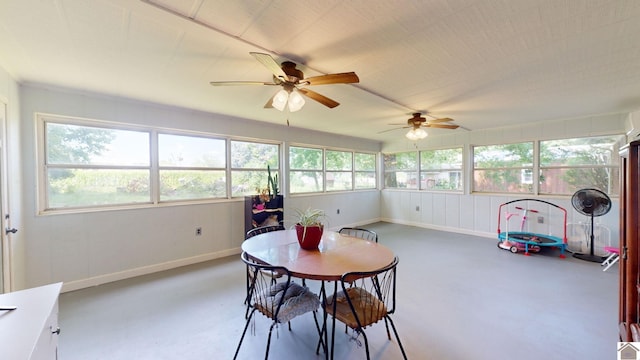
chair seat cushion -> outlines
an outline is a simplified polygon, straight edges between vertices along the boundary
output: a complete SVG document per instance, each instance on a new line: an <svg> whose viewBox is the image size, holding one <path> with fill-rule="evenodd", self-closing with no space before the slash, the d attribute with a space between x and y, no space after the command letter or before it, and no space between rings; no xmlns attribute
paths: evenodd
<svg viewBox="0 0 640 360"><path fill-rule="evenodd" d="M277 306L282 298L284 297L283 303L278 314L277 322L286 323L295 317L305 313L317 310L320 305L320 301L317 295L315 294L306 287L293 282L290 283L288 288L285 288L286 283L282 282L273 285L262 294L262 301L256 301L256 308L269 318L273 319Z"/></svg>
<svg viewBox="0 0 640 360"><path fill-rule="evenodd" d="M366 327L379 321L387 314L387 309L384 303L375 296L364 289L359 287L353 287L346 290L348 295L352 302L359 319L362 327ZM344 291L339 291L336 296L337 297L335 318L346 324L348 326L354 329L358 328L358 323L350 307ZM333 314L333 300L334 296L330 296L327 300L325 307L325 312Z"/></svg>

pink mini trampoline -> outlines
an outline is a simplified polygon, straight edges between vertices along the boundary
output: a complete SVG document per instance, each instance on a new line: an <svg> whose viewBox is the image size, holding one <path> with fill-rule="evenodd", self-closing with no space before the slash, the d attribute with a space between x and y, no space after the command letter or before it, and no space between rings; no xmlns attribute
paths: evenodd
<svg viewBox="0 0 640 360"><path fill-rule="evenodd" d="M498 213L498 247L516 253L522 252L526 255L530 255L531 252L539 252L542 247L551 247L560 249L560 258L566 258L564 253L567 245L566 228L567 210L555 204L543 200L526 198L513 200L500 205ZM545 234L529 231L525 231L525 225L527 221L527 214L532 213L538 213L538 210L531 208L527 202L538 202L550 205L550 209L557 210L558 216L562 216L562 237L549 234ZM509 231L509 220L515 216L519 216L521 219L519 231ZM517 212L509 212L509 205L513 204L523 202L512 206ZM504 221L505 231L501 231L501 227L502 221Z"/></svg>

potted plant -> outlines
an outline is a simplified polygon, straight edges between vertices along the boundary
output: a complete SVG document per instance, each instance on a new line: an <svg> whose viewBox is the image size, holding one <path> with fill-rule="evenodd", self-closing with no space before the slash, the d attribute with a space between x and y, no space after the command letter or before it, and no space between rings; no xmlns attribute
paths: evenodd
<svg viewBox="0 0 640 360"><path fill-rule="evenodd" d="M268 195L267 208L278 208L282 207L281 195L279 195L278 178L278 174L276 173L272 176L271 170L269 165L267 165L268 174L267 183L267 188L266 188Z"/></svg>
<svg viewBox="0 0 640 360"><path fill-rule="evenodd" d="M324 225L322 222L326 217L324 210L307 208L306 210L302 210L296 209L295 212L295 225L294 225L299 243L301 248L308 250L314 250L318 249L318 246L322 237Z"/></svg>
<svg viewBox="0 0 640 360"><path fill-rule="evenodd" d="M277 173L272 176L269 165L267 165L268 175L268 184L267 188L270 188L272 192L274 197L278 196L279 192L278 183L278 175Z"/></svg>

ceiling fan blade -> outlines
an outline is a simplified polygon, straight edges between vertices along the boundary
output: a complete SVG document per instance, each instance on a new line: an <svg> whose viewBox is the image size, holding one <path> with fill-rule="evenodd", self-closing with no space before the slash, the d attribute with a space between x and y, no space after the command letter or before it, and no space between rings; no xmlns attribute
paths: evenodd
<svg viewBox="0 0 640 360"><path fill-rule="evenodd" d="M448 122L453 121L453 119L449 118L439 118L437 119L430 119L425 122L429 123L433 123Z"/></svg>
<svg viewBox="0 0 640 360"><path fill-rule="evenodd" d="M458 125L439 124L425 124L427 125L423 125L423 127L442 128L451 129L455 129L459 127Z"/></svg>
<svg viewBox="0 0 640 360"><path fill-rule="evenodd" d="M385 130L378 132L378 134L384 133L397 130L401 129L410 128L412 127L410 126L402 126L404 127L399 127L391 129Z"/></svg>
<svg viewBox="0 0 640 360"><path fill-rule="evenodd" d="M279 84L265 82L249 81L212 81L209 83L213 86L228 86L247 85L277 85Z"/></svg>
<svg viewBox="0 0 640 360"><path fill-rule="evenodd" d="M275 94L271 97L269 99L265 104L264 107L265 109L272 108L273 108L273 105L272 105L274 97L275 97L277 93Z"/></svg>
<svg viewBox="0 0 640 360"><path fill-rule="evenodd" d="M250 54L266 67L272 74L283 81L287 80L289 78L283 70L282 71L281 65L276 62L271 55L263 53L254 52L250 52Z"/></svg>
<svg viewBox="0 0 640 360"><path fill-rule="evenodd" d="M339 103L329 98L314 91L302 88L299 88L298 91L304 95L330 108L333 108L339 105Z"/></svg>
<svg viewBox="0 0 640 360"><path fill-rule="evenodd" d="M301 81L301 83L305 83L308 85L322 85L327 84L356 83L360 82L358 76L353 72L342 73L330 74L318 76L307 78Z"/></svg>

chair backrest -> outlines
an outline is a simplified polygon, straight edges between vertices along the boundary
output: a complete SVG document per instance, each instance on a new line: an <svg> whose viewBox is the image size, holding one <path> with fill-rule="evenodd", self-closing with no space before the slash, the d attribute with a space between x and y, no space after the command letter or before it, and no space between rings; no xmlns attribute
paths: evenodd
<svg viewBox="0 0 640 360"><path fill-rule="evenodd" d="M376 232L364 228L352 227L344 227L339 230L340 234L361 238L366 240L378 242L378 236Z"/></svg>
<svg viewBox="0 0 640 360"><path fill-rule="evenodd" d="M396 269L399 261L396 256L392 263L382 269L366 272L352 272L346 273L341 277L342 294L346 299L353 315L353 322L347 325L353 328L363 328L375 323L390 314L395 313L395 305Z"/></svg>
<svg viewBox="0 0 640 360"><path fill-rule="evenodd" d="M257 310L266 316L274 320L278 318L278 314L285 300L285 296L275 297L278 288L287 289L291 282L291 275L289 271L286 267L265 265L256 262L251 259L245 251L241 255L242 261L246 264L249 277L248 291L247 300L249 308L253 308L252 311ZM274 275L280 278L279 282L274 282Z"/></svg>
<svg viewBox="0 0 640 360"><path fill-rule="evenodd" d="M272 266L254 262L245 251L241 256L242 261L246 264L249 282L247 300L248 308L251 308L251 316L256 309L264 315L273 320L280 323L284 323L288 322L295 317L311 311L315 311L320 305L320 301L317 295L312 292L306 287L291 281L291 273L286 267L280 266Z"/></svg>
<svg viewBox="0 0 640 360"><path fill-rule="evenodd" d="M266 226L254 228L248 231L247 232L245 238L246 239L250 238L256 235L268 232L275 231L285 230L284 226L282 225L268 225L270 226Z"/></svg>

